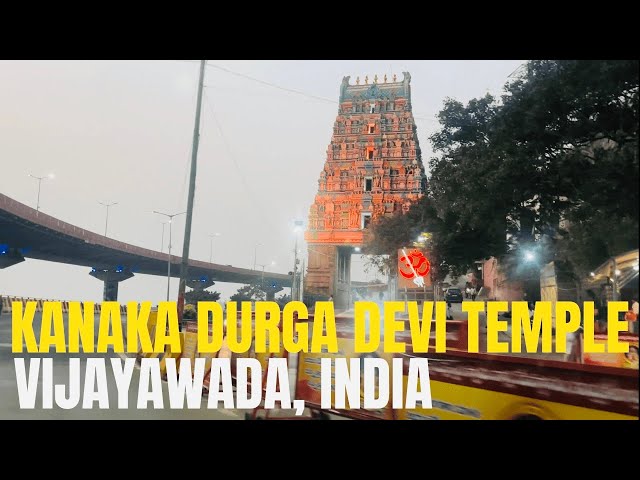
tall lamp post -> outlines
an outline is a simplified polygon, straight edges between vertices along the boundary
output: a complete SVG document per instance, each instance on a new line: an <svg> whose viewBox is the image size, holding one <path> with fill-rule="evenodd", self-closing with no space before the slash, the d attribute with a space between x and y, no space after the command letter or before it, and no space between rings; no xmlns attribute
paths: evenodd
<svg viewBox="0 0 640 480"><path fill-rule="evenodd" d="M187 213L186 212L182 212L174 214L168 214L157 211L152 212L164 216L169 219L167 223L169 224L169 231L168 254L167 281L167 291L166 300L169 301L170 290L171 268L171 256L172 224L172 219L177 216Z"/></svg>
<svg viewBox="0 0 640 480"><path fill-rule="evenodd" d="M294 233L295 237L294 256L294 263L291 293L292 301L298 300L299 292L297 282L298 284L298 275L297 271L298 259L298 238L299 234L303 229L304 222L300 220L296 220L294 223Z"/></svg>
<svg viewBox="0 0 640 480"><path fill-rule="evenodd" d="M219 237L222 235L219 233L216 233L209 235L210 239L210 254L209 263L212 263L213 261L213 247L215 238Z"/></svg>
<svg viewBox="0 0 640 480"><path fill-rule="evenodd" d="M41 183L43 179L54 179L56 175L52 174L48 174L47 176L43 176L41 177L30 174L27 175L29 176L37 180L38 180L38 188L37 201L36 210L39 211L39 203L41 187Z"/></svg>
<svg viewBox="0 0 640 480"><path fill-rule="evenodd" d="M161 247L160 252L162 252L164 247L164 235L165 225L169 222L161 222L162 224L162 232Z"/></svg>
<svg viewBox="0 0 640 480"><path fill-rule="evenodd" d="M109 207L113 206L118 204L118 202L107 203L99 202L98 203L106 207L106 214L105 227L105 231L104 235L106 238L107 234L108 223L109 213Z"/></svg>
<svg viewBox="0 0 640 480"><path fill-rule="evenodd" d="M261 288L265 289L264 288L264 276L266 264L257 264L257 266L262 267L261 284ZM276 262L275 261L271 261L270 266L275 266L276 264Z"/></svg>
<svg viewBox="0 0 640 480"><path fill-rule="evenodd" d="M253 270L256 270L257 262L256 264L257 258L257 250L259 246L263 246L263 244L259 243L257 243L254 247L254 255Z"/></svg>

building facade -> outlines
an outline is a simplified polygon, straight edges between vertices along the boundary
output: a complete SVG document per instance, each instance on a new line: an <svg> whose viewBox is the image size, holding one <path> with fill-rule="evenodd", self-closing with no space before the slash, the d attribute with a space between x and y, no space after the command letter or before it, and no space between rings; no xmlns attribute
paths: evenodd
<svg viewBox="0 0 640 480"><path fill-rule="evenodd" d="M344 77L340 90L339 108L326 158L318 183L318 191L310 211L305 239L309 249L308 255L309 261L306 279L306 291L313 295L332 296L339 306L345 306L349 302L350 284L350 258L355 248L363 246L367 228L380 217L408 211L410 204L420 198L426 186L426 178L411 106L410 73L404 72L402 80L373 77L371 82L367 76L362 83L358 77L354 85L350 84L350 77Z"/></svg>

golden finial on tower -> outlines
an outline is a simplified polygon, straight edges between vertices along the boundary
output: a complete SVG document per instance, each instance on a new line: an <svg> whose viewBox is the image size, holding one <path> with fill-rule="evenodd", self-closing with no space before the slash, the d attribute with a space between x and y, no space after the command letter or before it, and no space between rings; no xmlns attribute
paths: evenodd
<svg viewBox="0 0 640 480"><path fill-rule="evenodd" d="M387 76L385 73L384 78L384 83L387 83Z"/></svg>
<svg viewBox="0 0 640 480"><path fill-rule="evenodd" d="M377 73L376 75L375 73L374 79L374 83L377 83L378 79Z"/></svg>
<svg viewBox="0 0 640 480"><path fill-rule="evenodd" d="M356 83L358 86L360 82L359 75L356 79Z"/></svg>
<svg viewBox="0 0 640 480"><path fill-rule="evenodd" d="M396 74L393 74L393 82L396 82L397 77Z"/></svg>

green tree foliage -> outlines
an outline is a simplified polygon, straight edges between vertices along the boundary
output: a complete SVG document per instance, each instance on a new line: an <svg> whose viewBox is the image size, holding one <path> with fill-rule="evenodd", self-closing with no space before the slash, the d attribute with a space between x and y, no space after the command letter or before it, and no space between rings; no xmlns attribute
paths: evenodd
<svg viewBox="0 0 640 480"><path fill-rule="evenodd" d="M191 290L185 293L185 304L190 304L197 305L198 302L202 302L206 301L213 302L220 300L220 293L216 291L212 292L205 290Z"/></svg>
<svg viewBox="0 0 640 480"><path fill-rule="evenodd" d="M500 101L489 95L464 104L448 98L438 116L442 128L430 137L438 157L430 160L430 176L427 194L404 218L392 217L375 224L368 250L372 253L389 253L425 229L434 233L431 246L441 272L463 273L477 260L493 256L505 258L511 274L517 277L523 248L535 248L539 261L554 259L569 261L580 275L610 256L638 246L638 61L575 61L529 61L521 77L507 84ZM561 218L568 222L569 228L560 228Z"/></svg>
<svg viewBox="0 0 640 480"><path fill-rule="evenodd" d="M287 303L291 302L291 295L287 294L283 294L280 296L275 298L276 301L282 310L285 307Z"/></svg>
<svg viewBox="0 0 640 480"><path fill-rule="evenodd" d="M230 297L230 301L236 302L251 301L261 301L265 300L266 296L265 292L262 290L261 286L258 282L257 284L252 284L246 285L238 289L236 293Z"/></svg>

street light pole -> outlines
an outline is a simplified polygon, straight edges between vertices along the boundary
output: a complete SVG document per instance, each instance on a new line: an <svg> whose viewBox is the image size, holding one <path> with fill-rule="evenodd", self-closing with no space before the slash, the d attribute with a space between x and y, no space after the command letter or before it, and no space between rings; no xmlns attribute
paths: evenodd
<svg viewBox="0 0 640 480"><path fill-rule="evenodd" d="M216 233L209 235L210 239L210 254L209 263L212 263L213 259L213 246L215 238L221 236L221 234L219 233Z"/></svg>
<svg viewBox="0 0 640 480"><path fill-rule="evenodd" d="M298 260L297 256L298 252L298 236L296 231L295 239L294 254L294 265L292 283L292 301L297 301L297 268Z"/></svg>
<svg viewBox="0 0 640 480"><path fill-rule="evenodd" d="M168 252L168 263L167 282L167 286L166 301L169 301L170 295L170 289L171 267L171 256L172 228L172 222L170 219L169 224L169 229Z"/></svg>
<svg viewBox="0 0 640 480"><path fill-rule="evenodd" d="M266 264L257 264L257 266L262 267L261 283L261 287L264 292L264 276ZM273 260L270 265L273 266L276 264L275 260L274 262Z"/></svg>
<svg viewBox="0 0 640 480"><path fill-rule="evenodd" d="M35 177L38 181L38 187L37 202L37 206L36 210L39 211L39 203L41 187L41 183L44 177Z"/></svg>
<svg viewBox="0 0 640 480"><path fill-rule="evenodd" d="M178 318L181 323L183 316L184 298L188 273L188 267L191 231L196 179L198 149L199 145L200 115L201 116L202 97L204 84L204 76L206 60L201 60L197 96L196 110L193 134L192 154L191 159L189 187L183 246L178 295Z"/></svg>
<svg viewBox="0 0 640 480"><path fill-rule="evenodd" d="M158 214L168 217L169 219L167 223L169 223L169 232L168 255L167 278L167 291L166 300L169 301L170 291L171 267L171 257L172 225L172 221L173 217L183 214L187 212L183 212L174 214L168 214L157 211L152 212Z"/></svg>
<svg viewBox="0 0 640 480"><path fill-rule="evenodd" d="M160 252L162 252L164 247L164 232L165 226L167 222L162 222L162 232L161 247Z"/></svg>
<svg viewBox="0 0 640 480"><path fill-rule="evenodd" d="M256 270L257 263L257 250L258 246L263 246L261 245L263 244L259 243L255 245L254 250L254 255L253 270Z"/></svg>
<svg viewBox="0 0 640 480"><path fill-rule="evenodd" d="M30 174L28 174L29 176L38 180L38 188L37 201L36 210L39 211L39 203L41 187L41 183L43 179L48 178L53 179L55 175L51 174L47 175L48 176L43 176L41 177Z"/></svg>
<svg viewBox="0 0 640 480"><path fill-rule="evenodd" d="M261 264L257 264L257 266L262 267L261 283L261 287L264 291L264 273L266 265Z"/></svg>
<svg viewBox="0 0 640 480"><path fill-rule="evenodd" d="M118 204L118 202L107 203L99 202L98 203L106 207L106 214L105 227L105 231L104 235L106 238L107 234L107 232L109 213L109 207L113 206Z"/></svg>
<svg viewBox="0 0 640 480"><path fill-rule="evenodd" d="M303 226L303 222L297 219L294 223L295 244L294 249L294 264L292 280L292 286L291 293L292 301L298 300L299 293L297 284L298 282L297 266L298 264L298 233L302 230Z"/></svg>

